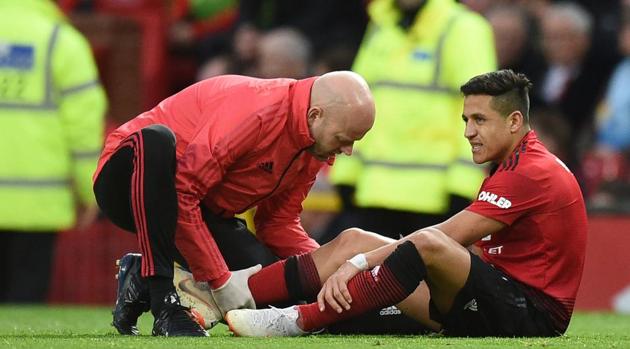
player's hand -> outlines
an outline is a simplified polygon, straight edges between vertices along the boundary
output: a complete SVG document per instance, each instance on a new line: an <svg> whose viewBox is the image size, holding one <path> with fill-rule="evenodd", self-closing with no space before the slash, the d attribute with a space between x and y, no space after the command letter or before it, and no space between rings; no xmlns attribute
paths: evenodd
<svg viewBox="0 0 630 349"><path fill-rule="evenodd" d="M248 280L250 276L260 271L262 267L259 263L258 265L245 269L234 271L226 283L222 286L216 289L211 290L212 296L221 312L224 317L229 310L245 308L255 309L256 305L248 286Z"/></svg>
<svg viewBox="0 0 630 349"><path fill-rule="evenodd" d="M339 313L340 313L344 310L349 310L351 306L352 300L351 296L347 288L347 284L349 280L361 271L350 262L346 262L338 268L339 269L327 279L318 294L317 299L319 310L324 312L326 303Z"/></svg>

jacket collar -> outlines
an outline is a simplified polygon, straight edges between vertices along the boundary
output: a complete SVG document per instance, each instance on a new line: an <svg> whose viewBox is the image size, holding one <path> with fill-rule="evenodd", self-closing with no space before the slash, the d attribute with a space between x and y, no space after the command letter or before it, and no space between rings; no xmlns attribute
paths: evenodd
<svg viewBox="0 0 630 349"><path fill-rule="evenodd" d="M310 132L307 121L307 112L310 106L311 89L314 82L317 77L312 77L305 79L299 80L291 86L289 93L290 106L289 110L288 125L292 139L298 148L302 149L314 144L315 141Z"/></svg>

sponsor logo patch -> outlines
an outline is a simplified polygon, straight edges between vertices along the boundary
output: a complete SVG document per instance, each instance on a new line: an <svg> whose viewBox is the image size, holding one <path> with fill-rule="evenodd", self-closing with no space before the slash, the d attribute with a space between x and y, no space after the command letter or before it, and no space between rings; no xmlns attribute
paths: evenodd
<svg viewBox="0 0 630 349"><path fill-rule="evenodd" d="M383 316L394 315L398 315L402 314L401 310L394 306L389 306L391 307L384 308L380 310L379 315Z"/></svg>
<svg viewBox="0 0 630 349"><path fill-rule="evenodd" d="M465 310L469 310L475 312L479 311L478 310L477 300L474 298L464 305L463 309Z"/></svg>
<svg viewBox="0 0 630 349"><path fill-rule="evenodd" d="M492 247L488 249L488 254L497 255L501 254L503 246L495 246L497 247Z"/></svg>
<svg viewBox="0 0 630 349"><path fill-rule="evenodd" d="M479 194L478 199L480 201L484 201L503 209L507 209L511 207L512 205L511 201L503 197L499 197L499 196L495 194L490 192L483 191Z"/></svg>
<svg viewBox="0 0 630 349"><path fill-rule="evenodd" d="M21 70L27 70L32 69L34 62L34 47L27 45L20 45L0 43L0 68L9 68Z"/></svg>

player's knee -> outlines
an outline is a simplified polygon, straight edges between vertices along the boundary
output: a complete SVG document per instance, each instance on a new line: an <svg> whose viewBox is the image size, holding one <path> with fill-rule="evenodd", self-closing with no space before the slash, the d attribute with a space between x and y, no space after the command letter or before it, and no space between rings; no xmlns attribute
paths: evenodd
<svg viewBox="0 0 630 349"><path fill-rule="evenodd" d="M171 129L164 125L159 124L155 124L146 127L142 129L142 136L147 140L153 143L158 144L162 144L168 146L174 147L176 143L176 137L174 133Z"/></svg>
<svg viewBox="0 0 630 349"><path fill-rule="evenodd" d="M359 253L364 252L361 242L365 239L367 234L363 229L357 228L350 228L341 232L335 240L334 240L336 244L335 248L335 252L342 254L345 256L353 256Z"/></svg>
<svg viewBox="0 0 630 349"><path fill-rule="evenodd" d="M414 244L425 262L432 259L431 257L443 253L448 246L444 238L444 234L438 230L424 229L415 232L410 235L409 238Z"/></svg>

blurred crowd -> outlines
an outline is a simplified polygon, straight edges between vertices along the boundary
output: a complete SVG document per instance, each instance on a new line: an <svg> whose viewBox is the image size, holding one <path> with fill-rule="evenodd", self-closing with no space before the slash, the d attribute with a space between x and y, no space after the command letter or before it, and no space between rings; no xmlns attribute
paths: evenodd
<svg viewBox="0 0 630 349"><path fill-rule="evenodd" d="M579 179L591 210L630 212L630 95L626 87L630 82L630 0L578 1L524 0L461 0L462 5L486 18L493 31L496 51L497 68L509 68L526 74L535 84L532 101L532 121L535 129L548 147L564 161ZM152 14L160 23L159 27L146 26L142 36L145 41L152 37L163 41L163 62L160 71L162 85L151 84L143 88L163 91L163 96L143 102L148 105L196 81L222 74L242 74L266 78L284 77L301 78L334 70L351 69L370 19L368 8L373 1L365 0L334 1L330 0L169 0L58 0L59 6L73 18L99 15L143 18ZM321 193L333 190L324 177L312 195L319 198L313 208L318 214L312 219L305 213L304 222L317 230L325 229L325 222L340 205L338 198L322 199ZM119 122L134 115L114 115L114 119ZM475 60L474 49L466 59Z"/></svg>

